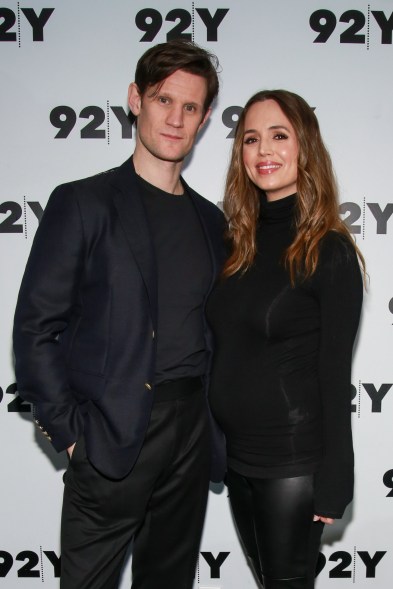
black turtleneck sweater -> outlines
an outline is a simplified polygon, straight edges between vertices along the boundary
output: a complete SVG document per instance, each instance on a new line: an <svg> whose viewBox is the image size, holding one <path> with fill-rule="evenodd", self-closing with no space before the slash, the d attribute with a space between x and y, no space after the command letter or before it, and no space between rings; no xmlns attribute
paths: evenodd
<svg viewBox="0 0 393 589"><path fill-rule="evenodd" d="M257 233L257 255L251 268L245 273L238 273L218 283L208 302L207 313L216 338L216 348L210 392L210 402L213 413L226 435L229 467L246 476L264 478L290 477L316 473L315 513L327 517L340 517L353 494L353 457L351 427L351 403L350 384L352 349L358 325L362 301L362 278L354 247L348 239L335 232L330 232L321 243L318 268L311 278L292 287L283 262L285 250L293 240L293 217L296 194L270 203L261 195L261 211Z"/></svg>

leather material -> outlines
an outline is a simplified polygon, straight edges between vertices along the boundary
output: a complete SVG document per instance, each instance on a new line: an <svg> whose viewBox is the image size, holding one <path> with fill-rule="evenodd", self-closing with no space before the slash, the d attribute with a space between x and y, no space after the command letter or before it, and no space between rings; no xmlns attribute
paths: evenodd
<svg viewBox="0 0 393 589"><path fill-rule="evenodd" d="M258 479L245 477L229 469L227 480L231 505L237 527L245 552L251 560L257 577L264 585L265 589L313 589L321 536L324 526L320 521L313 523L314 475L276 479Z"/></svg>

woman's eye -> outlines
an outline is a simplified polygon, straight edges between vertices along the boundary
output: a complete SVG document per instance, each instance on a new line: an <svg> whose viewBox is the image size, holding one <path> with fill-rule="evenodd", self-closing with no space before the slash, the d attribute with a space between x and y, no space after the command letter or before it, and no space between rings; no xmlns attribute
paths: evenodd
<svg viewBox="0 0 393 589"><path fill-rule="evenodd" d="M279 133L275 135L274 138L279 140L288 139L288 136L282 133Z"/></svg>
<svg viewBox="0 0 393 589"><path fill-rule="evenodd" d="M254 137L248 137L244 139L244 144L251 144L256 142L258 140Z"/></svg>

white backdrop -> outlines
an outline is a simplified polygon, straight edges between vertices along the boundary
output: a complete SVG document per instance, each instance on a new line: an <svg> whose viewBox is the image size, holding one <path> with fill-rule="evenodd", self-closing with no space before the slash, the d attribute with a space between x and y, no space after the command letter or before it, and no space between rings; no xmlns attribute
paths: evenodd
<svg viewBox="0 0 393 589"><path fill-rule="evenodd" d="M185 169L184 176L193 187L214 202L221 201L233 126L239 109L254 92L264 88L285 88L301 94L315 109L339 179L343 215L351 227L366 258L370 280L353 367L353 421L356 462L355 500L344 519L325 532L323 550L326 563L317 581L317 589L332 589L348 587L389 589L393 573L393 472L392 441L393 375L391 371L393 288L391 257L393 234L393 119L392 51L393 1L299 0L199 0L195 2L164 0L5 0L0 6L1 129L0 240L1 267L0 418L1 471L0 496L0 586L15 589L58 586L59 556L59 527L63 471L67 463L33 427L30 405L21 403L16 391L11 348L11 326L18 288L39 217L55 185L117 166L133 152L133 141L127 119L127 87L133 76L137 59L150 46L182 31L218 55L222 66L220 96L211 119ZM194 589L241 589L255 586L238 544L224 488L212 488ZM130 565L126 565L121 589L130 587Z"/></svg>

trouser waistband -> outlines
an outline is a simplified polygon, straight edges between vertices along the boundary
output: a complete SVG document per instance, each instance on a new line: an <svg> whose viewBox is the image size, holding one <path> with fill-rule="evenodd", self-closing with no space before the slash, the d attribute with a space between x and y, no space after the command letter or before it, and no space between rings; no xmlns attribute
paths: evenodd
<svg viewBox="0 0 393 589"><path fill-rule="evenodd" d="M193 377L183 378L171 381L167 381L156 385L154 402L167 401L174 400L186 397L194 393L203 391L203 380L201 376Z"/></svg>

